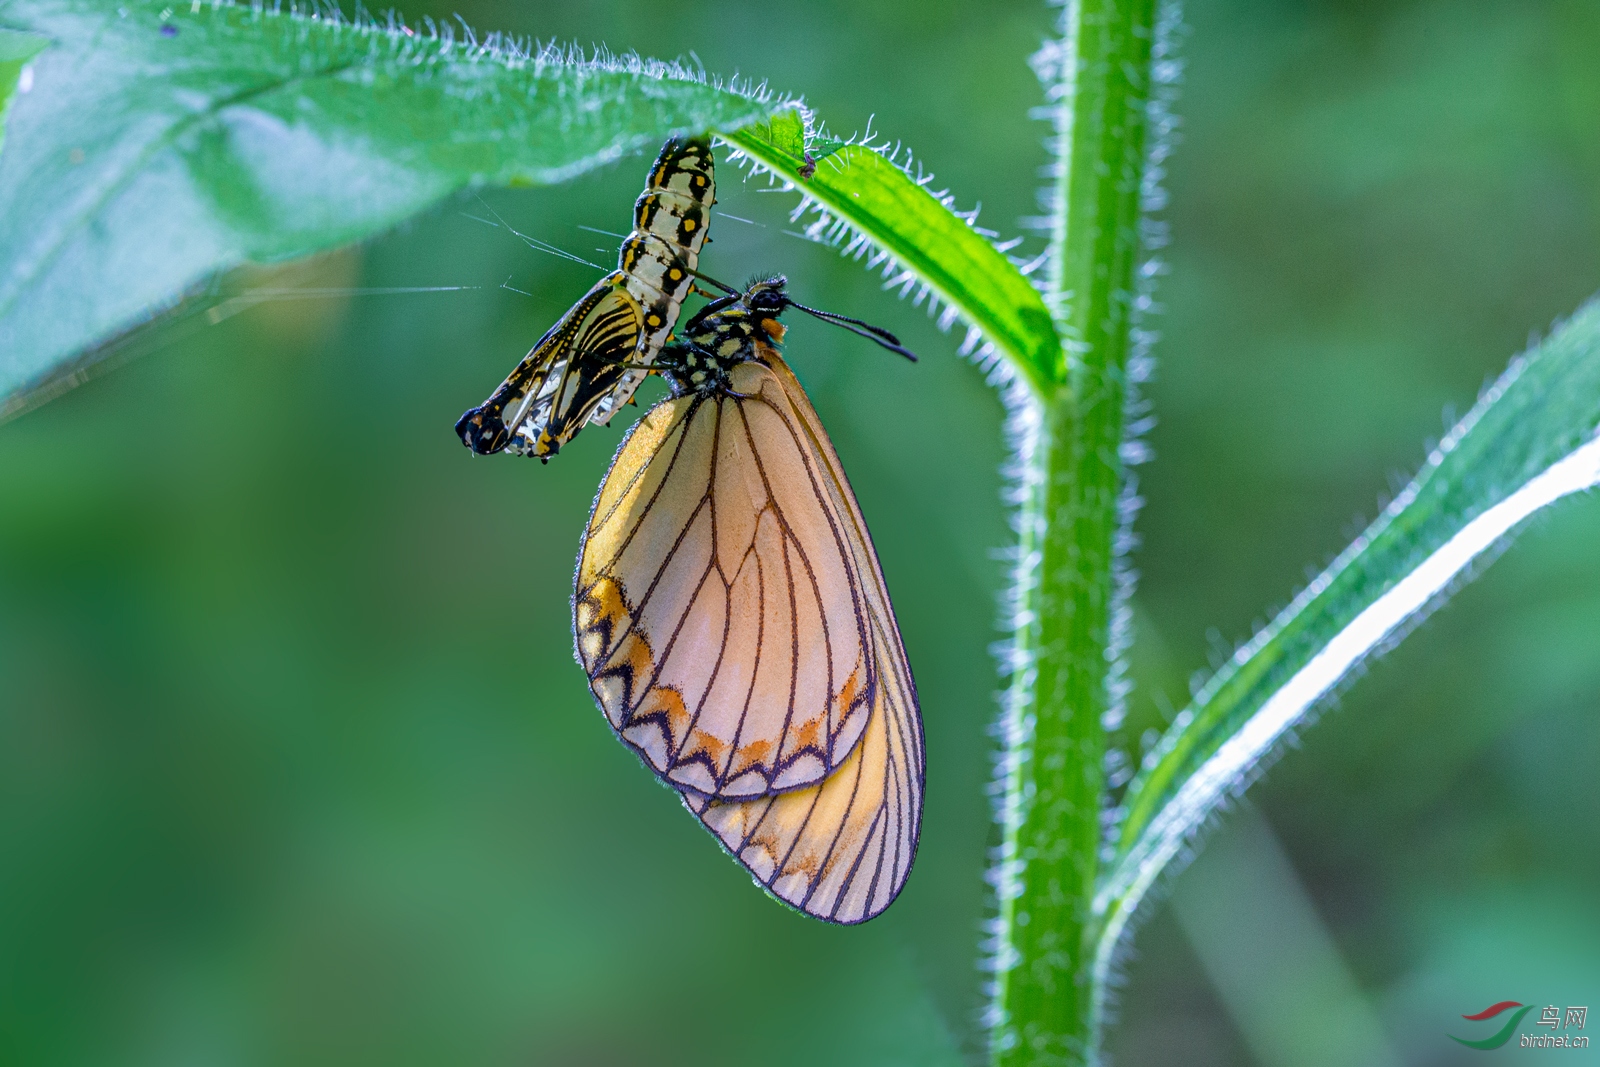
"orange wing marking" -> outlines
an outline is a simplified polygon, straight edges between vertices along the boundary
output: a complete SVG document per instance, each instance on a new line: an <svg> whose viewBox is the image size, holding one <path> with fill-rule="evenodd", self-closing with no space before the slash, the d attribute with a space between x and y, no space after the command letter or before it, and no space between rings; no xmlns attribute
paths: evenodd
<svg viewBox="0 0 1600 1067"><path fill-rule="evenodd" d="M848 543L837 500L826 494L811 463L809 434L769 397L670 400L651 412L635 431L653 452L634 458L630 434L597 498L579 567L578 654L610 722L658 774L677 787L724 799L757 796L811 786L840 766L865 731L874 684L863 606L856 591L862 576L860 561ZM591 633L589 600L611 594L624 607L605 634ZM651 693L668 690L688 715L666 714ZM636 641L650 649L647 668ZM656 731L634 729L650 719Z"/></svg>

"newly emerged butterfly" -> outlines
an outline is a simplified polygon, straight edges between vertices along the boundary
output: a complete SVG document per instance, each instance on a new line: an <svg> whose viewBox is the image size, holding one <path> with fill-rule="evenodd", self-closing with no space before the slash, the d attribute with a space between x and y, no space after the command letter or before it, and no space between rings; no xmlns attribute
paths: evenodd
<svg viewBox="0 0 1600 1067"><path fill-rule="evenodd" d="M798 909L831 922L858 923L881 913L904 886L916 849L922 804L924 753L916 691L870 536L837 456L804 392L779 352L781 311L797 306L910 356L885 330L793 303L780 276L714 301L688 322L680 341L664 348L655 366L673 388L626 436L596 497L580 551L574 598L575 647L595 697L615 730L766 889Z"/></svg>
<svg viewBox="0 0 1600 1067"><path fill-rule="evenodd" d="M465 412L455 427L463 442L479 455L503 451L547 459L589 423L604 424L629 400L669 336L692 282L715 194L713 158L708 140L668 140L650 171L645 190L636 203L634 229L620 248L618 269L604 277L545 334L483 405Z"/></svg>

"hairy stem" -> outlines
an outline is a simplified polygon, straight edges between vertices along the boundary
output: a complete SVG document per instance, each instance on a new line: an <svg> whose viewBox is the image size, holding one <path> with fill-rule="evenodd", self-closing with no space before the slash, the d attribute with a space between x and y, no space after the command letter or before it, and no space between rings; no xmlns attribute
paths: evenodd
<svg viewBox="0 0 1600 1067"><path fill-rule="evenodd" d="M1022 415L1020 554L1017 572L1015 654L1004 741L1001 855L994 879L999 897L992 1055L995 1065L1089 1064L1098 1058L1090 1023L1096 918L1091 913L1101 839L1110 637L1116 587L1114 573L1127 365L1141 247L1139 233L1155 0L1077 0L1064 14L1061 39L1040 54L1058 137L1047 300L1068 355L1061 386L1032 396Z"/></svg>

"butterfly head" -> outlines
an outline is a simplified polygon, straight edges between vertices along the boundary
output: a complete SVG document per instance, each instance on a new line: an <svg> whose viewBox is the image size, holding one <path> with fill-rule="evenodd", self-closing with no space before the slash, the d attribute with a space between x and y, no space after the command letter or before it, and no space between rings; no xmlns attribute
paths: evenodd
<svg viewBox="0 0 1600 1067"><path fill-rule="evenodd" d="M779 320L778 316L794 303L786 294L786 278L780 274L769 278L759 279L748 286L741 301L748 309L754 325L769 343L780 344L785 334L785 327Z"/></svg>
<svg viewBox="0 0 1600 1067"><path fill-rule="evenodd" d="M914 353L903 347L895 336L888 331L855 318L806 306L790 298L786 290L786 279L780 274L752 281L736 299L731 296L717 303L733 304L727 311L743 310L755 329L766 336L759 338L774 344L781 342L786 328L778 321L778 316L789 308L795 308L821 320L855 333L913 361L917 359Z"/></svg>
<svg viewBox="0 0 1600 1067"><path fill-rule="evenodd" d="M786 331L778 316L792 307L864 337L914 361L917 357L902 346L892 333L854 318L802 305L788 296L784 275L757 278L740 291L724 286L725 294L702 308L688 323L679 342L665 349L657 363L679 396L689 393L709 394L727 390L730 372L737 364L763 358L761 346L776 347L782 340Z"/></svg>

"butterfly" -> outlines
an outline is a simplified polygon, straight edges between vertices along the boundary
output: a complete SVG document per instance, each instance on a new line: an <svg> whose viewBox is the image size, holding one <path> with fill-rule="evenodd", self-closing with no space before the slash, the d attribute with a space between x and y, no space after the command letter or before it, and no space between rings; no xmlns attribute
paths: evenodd
<svg viewBox="0 0 1600 1067"><path fill-rule="evenodd" d="M597 494L580 548L573 603L576 655L611 726L764 888L781 900L817 918L846 925L871 919L891 903L908 878L918 839L924 781L923 737L916 690L870 535L839 460L805 392L780 354L782 311L795 306L914 358L885 330L792 302L778 276L713 301L688 321L679 341L665 347L653 367L671 386L671 395L650 409L624 439Z"/></svg>
<svg viewBox="0 0 1600 1067"><path fill-rule="evenodd" d="M464 413L456 425L457 435L477 454L503 451L547 460L588 423L605 424L630 398L669 336L693 281L699 252L706 239L710 207L715 201L714 163L708 140L667 140L650 172L645 189L635 204L634 229L620 247L618 268L598 281L538 342L483 404Z"/></svg>

